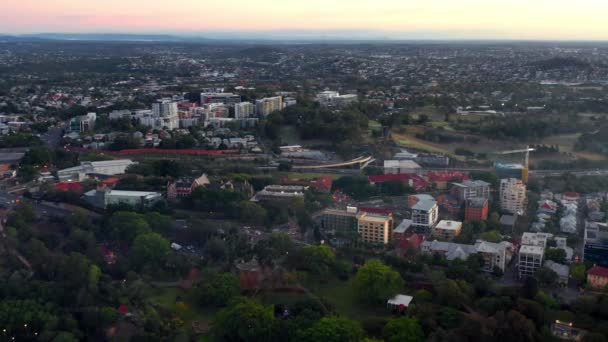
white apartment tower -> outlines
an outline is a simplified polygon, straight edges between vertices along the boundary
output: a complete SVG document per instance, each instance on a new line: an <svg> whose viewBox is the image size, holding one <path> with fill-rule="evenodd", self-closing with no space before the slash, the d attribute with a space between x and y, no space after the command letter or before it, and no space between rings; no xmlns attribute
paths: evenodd
<svg viewBox="0 0 608 342"><path fill-rule="evenodd" d="M521 180L513 178L502 179L500 183L500 204L503 211L514 214L525 215L526 211L527 198L526 197L526 185Z"/></svg>
<svg viewBox="0 0 608 342"><path fill-rule="evenodd" d="M243 119L252 117L255 113L255 106L253 103L247 102L242 102L234 105L235 115L235 119Z"/></svg>

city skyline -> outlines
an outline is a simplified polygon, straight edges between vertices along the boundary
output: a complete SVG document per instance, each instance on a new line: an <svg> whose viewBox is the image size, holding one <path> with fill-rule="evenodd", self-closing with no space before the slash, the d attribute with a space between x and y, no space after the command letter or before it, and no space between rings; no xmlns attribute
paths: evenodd
<svg viewBox="0 0 608 342"><path fill-rule="evenodd" d="M22 34L46 32L91 33L162 33L204 36L212 38L252 38L305 39L329 38L346 39L494 39L549 40L608 40L608 26L602 25L604 13L608 12L608 2L597 0L580 0L575 8L569 0L541 0L533 2L520 0L506 2L475 0L452 1L442 0L430 0L423 3L397 0L361 1L336 0L330 3L318 0L304 2L284 1L279 6L273 0L260 0L253 5L243 0L228 0L221 2L181 1L178 6L167 2L134 0L126 2L114 0L85 2L72 0L59 0L47 1L26 0L6 5L0 17L0 32L8 34Z"/></svg>

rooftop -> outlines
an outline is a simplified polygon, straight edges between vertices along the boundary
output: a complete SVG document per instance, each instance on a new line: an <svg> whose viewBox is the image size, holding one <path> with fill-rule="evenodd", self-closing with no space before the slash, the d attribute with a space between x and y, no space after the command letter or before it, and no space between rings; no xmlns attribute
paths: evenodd
<svg viewBox="0 0 608 342"><path fill-rule="evenodd" d="M519 252L521 254L530 254L543 255L544 253L544 247L537 246L523 245L522 245Z"/></svg>
<svg viewBox="0 0 608 342"><path fill-rule="evenodd" d="M462 222L456 221L446 220L442 220L437 224L436 229L447 230L457 230L461 228L462 226Z"/></svg>
<svg viewBox="0 0 608 342"><path fill-rule="evenodd" d="M599 266L596 266L592 268L586 273L589 275L597 276L599 277L608 278L608 268Z"/></svg>
<svg viewBox="0 0 608 342"><path fill-rule="evenodd" d="M404 219L393 231L395 233L405 233L410 227L412 223L412 220L408 219Z"/></svg>
<svg viewBox="0 0 608 342"><path fill-rule="evenodd" d="M414 210L426 211L430 211L435 205L436 207L436 203L433 199L433 201L429 200L422 200L415 204L412 208Z"/></svg>
<svg viewBox="0 0 608 342"><path fill-rule="evenodd" d="M389 305L399 306L402 305L406 307L410 304L413 299L413 297L405 295L399 294L394 297L388 300L387 303Z"/></svg>

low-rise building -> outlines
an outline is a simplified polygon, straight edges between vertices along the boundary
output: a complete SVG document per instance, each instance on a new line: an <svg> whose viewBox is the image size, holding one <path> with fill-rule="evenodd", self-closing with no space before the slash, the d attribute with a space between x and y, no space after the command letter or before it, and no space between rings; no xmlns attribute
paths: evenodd
<svg viewBox="0 0 608 342"><path fill-rule="evenodd" d="M418 174L422 171L422 167L414 161L410 160L384 160L384 174Z"/></svg>
<svg viewBox="0 0 608 342"><path fill-rule="evenodd" d="M188 178L180 179L176 181L169 182L167 186L167 198L173 201L190 196L194 190L199 187L209 185L210 182L206 174L204 174L200 177L195 179Z"/></svg>
<svg viewBox="0 0 608 342"><path fill-rule="evenodd" d="M303 198L308 187L300 186L268 185L262 190L257 193L251 200L256 202L269 201L288 201L294 198Z"/></svg>
<svg viewBox="0 0 608 342"><path fill-rule="evenodd" d="M447 260L453 260L457 259L464 260L468 259L471 254L480 254L485 262L481 269L485 272L492 272L497 268L504 272L506 266L511 260L513 253L513 245L508 242L493 243L481 240L477 240L474 245L461 244L450 242L436 241L427 241L422 242L421 249L422 252L428 254L439 254L445 256Z"/></svg>
<svg viewBox="0 0 608 342"><path fill-rule="evenodd" d="M119 160L85 162L81 162L80 166L65 169L57 171L57 176L60 181L73 180L81 181L84 180L87 174L95 174L109 176L124 174L128 167L137 163L127 159L121 159Z"/></svg>
<svg viewBox="0 0 608 342"><path fill-rule="evenodd" d="M518 261L519 278L521 279L525 278L529 276L533 276L542 265L543 263L544 252L545 248L540 246L532 245L521 245L519 252L519 263Z"/></svg>
<svg viewBox="0 0 608 342"><path fill-rule="evenodd" d="M587 283L592 287L598 289L605 289L608 285L608 268L606 267L596 266L592 268L587 272Z"/></svg>
<svg viewBox="0 0 608 342"><path fill-rule="evenodd" d="M84 200L96 207L105 209L109 206L128 205L135 208L148 208L162 200L162 194L157 192L130 191L120 190L115 190L100 189L96 190L92 190L84 194Z"/></svg>
<svg viewBox="0 0 608 342"><path fill-rule="evenodd" d="M393 226L393 221L392 216L387 215L373 214L362 212L357 215L357 222L358 232L361 240L368 243L381 244L387 244L390 242Z"/></svg>
<svg viewBox="0 0 608 342"><path fill-rule="evenodd" d="M447 220L443 220L439 222L432 230L433 237L443 240L448 241L452 241L455 237L459 235L462 229L462 222Z"/></svg>
<svg viewBox="0 0 608 342"><path fill-rule="evenodd" d="M557 282L561 285L567 286L570 272L570 268L566 265L560 264L555 262L551 260L548 260L544 262L544 267L545 267L551 270L556 273L558 277Z"/></svg>

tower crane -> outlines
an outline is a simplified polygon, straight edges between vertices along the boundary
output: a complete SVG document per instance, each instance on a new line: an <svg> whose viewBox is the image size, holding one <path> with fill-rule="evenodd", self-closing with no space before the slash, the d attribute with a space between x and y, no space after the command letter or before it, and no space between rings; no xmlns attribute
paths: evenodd
<svg viewBox="0 0 608 342"><path fill-rule="evenodd" d="M531 149L529 145L524 149L512 150L508 151L504 151L496 152L498 154L503 155L512 154L523 153L525 154L524 161L524 168L522 174L522 181L526 184L528 180L529 166L529 160L530 152L536 151L536 149L532 148Z"/></svg>

